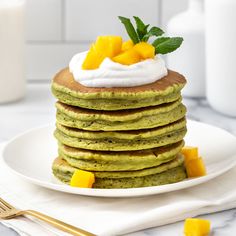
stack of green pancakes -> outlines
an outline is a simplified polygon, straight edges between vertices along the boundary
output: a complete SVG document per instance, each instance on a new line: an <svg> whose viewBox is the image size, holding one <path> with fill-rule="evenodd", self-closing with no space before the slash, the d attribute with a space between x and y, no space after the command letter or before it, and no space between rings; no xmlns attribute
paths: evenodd
<svg viewBox="0 0 236 236"><path fill-rule="evenodd" d="M153 83L134 87L112 88L96 88L86 87L75 81L68 69L64 69L55 76L52 85L52 92L58 100L56 104L57 111L55 136L58 141L58 156L53 163L52 169L55 176L63 182L69 184L73 174L77 169L93 172L95 176L94 188L131 188L162 185L177 182L186 178L183 157L180 152L184 144L183 139L186 133L186 108L182 103L181 90L186 82L185 78L176 72L168 71L168 75Z"/></svg>

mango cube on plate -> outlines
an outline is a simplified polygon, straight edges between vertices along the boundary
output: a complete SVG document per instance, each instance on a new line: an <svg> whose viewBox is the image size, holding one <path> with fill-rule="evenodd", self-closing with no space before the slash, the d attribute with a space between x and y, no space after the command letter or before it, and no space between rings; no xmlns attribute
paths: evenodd
<svg viewBox="0 0 236 236"><path fill-rule="evenodd" d="M185 165L188 178L189 177L196 177L205 176L206 174L206 168L205 166L202 158L198 156L198 148L196 147L186 146L182 148L181 152L184 156L185 160Z"/></svg>
<svg viewBox="0 0 236 236"><path fill-rule="evenodd" d="M187 162L193 159L197 159L198 157L198 149L197 147L185 146L184 148L183 146L181 153L183 154L185 158L185 162Z"/></svg>
<svg viewBox="0 0 236 236"><path fill-rule="evenodd" d="M185 236L205 236L209 235L210 231L210 222L209 220L193 218L189 218L185 220L184 228L184 232Z"/></svg>
<svg viewBox="0 0 236 236"><path fill-rule="evenodd" d="M186 165L186 169L188 177L196 177L205 176L206 174L206 169L203 161L201 157L199 157L199 158L188 161Z"/></svg>
<svg viewBox="0 0 236 236"><path fill-rule="evenodd" d="M80 170L76 170L73 175L70 182L70 186L74 187L87 188L92 188L92 186L95 181L95 177L93 173L91 172Z"/></svg>

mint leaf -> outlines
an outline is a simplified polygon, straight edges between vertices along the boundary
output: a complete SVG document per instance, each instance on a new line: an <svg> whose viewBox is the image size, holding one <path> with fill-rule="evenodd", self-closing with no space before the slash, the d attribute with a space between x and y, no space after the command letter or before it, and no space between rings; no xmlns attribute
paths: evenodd
<svg viewBox="0 0 236 236"><path fill-rule="evenodd" d="M160 37L162 38L157 38L152 44L155 48L157 45L162 43L170 39L170 37Z"/></svg>
<svg viewBox="0 0 236 236"><path fill-rule="evenodd" d="M162 54L166 54L174 51L181 46L182 42L183 42L183 38L181 37L172 37L174 38L167 37L163 37L161 38L157 38L152 44L155 48L155 53L158 54L156 53Z"/></svg>
<svg viewBox="0 0 236 236"><path fill-rule="evenodd" d="M148 41L150 37L156 37L156 38L152 44L155 48L155 54L159 53L162 54L166 54L174 51L182 45L183 39L182 37L161 37L164 33L164 31L158 27L151 27L150 31L149 29L148 31L149 25L150 24L146 25L138 16L133 16L134 19L136 24L136 30L130 20L130 19L125 17L119 16L120 21L123 23L130 38L133 42L135 44L139 43L140 42L146 42Z"/></svg>
<svg viewBox="0 0 236 236"><path fill-rule="evenodd" d="M141 42L142 40L144 35L147 34L147 30L149 26L149 24L147 25L145 25L143 21L138 17L137 16L133 16L134 20L135 18L136 26L136 30L138 34L138 36Z"/></svg>
<svg viewBox="0 0 236 236"><path fill-rule="evenodd" d="M134 28L134 27L131 22L130 19L125 17L120 16L117 18L119 18L122 23L123 23L130 38L133 42L135 44L136 44L140 41L137 33Z"/></svg>
<svg viewBox="0 0 236 236"><path fill-rule="evenodd" d="M164 33L164 31L158 27L152 27L144 36L142 41L143 41L147 42L149 38L153 36L158 36L156 37L163 35Z"/></svg>

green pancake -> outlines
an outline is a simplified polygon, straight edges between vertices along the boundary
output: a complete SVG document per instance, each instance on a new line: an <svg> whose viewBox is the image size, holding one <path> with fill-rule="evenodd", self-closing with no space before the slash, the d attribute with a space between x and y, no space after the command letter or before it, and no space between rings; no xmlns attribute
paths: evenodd
<svg viewBox="0 0 236 236"><path fill-rule="evenodd" d="M52 86L52 91L55 97L60 101L67 104L84 108L92 109L97 110L116 110L131 109L150 106L154 106L165 103L172 102L177 100L181 98L180 91L184 86L186 82L185 78L181 75L176 72L168 71L168 75L161 79L153 83L145 85L133 87L119 88L92 88L86 87L75 81L72 74L70 73L68 69L64 69L56 75L53 81Z"/></svg>
<svg viewBox="0 0 236 236"><path fill-rule="evenodd" d="M55 131L59 131L71 137L76 137L76 138L92 140L93 139L97 141L97 140L112 139L129 141L130 140L134 140L151 139L157 137L155 136L160 136L186 127L186 119L184 118L177 121L167 125L150 129L135 130L127 131L106 131L108 132L100 131L87 131L75 128L67 127L58 123L56 123L57 130Z"/></svg>
<svg viewBox="0 0 236 236"><path fill-rule="evenodd" d="M174 93L170 95L164 96L156 96L152 98L137 100L132 100L128 101L123 99L98 99L100 98L94 99L88 99L76 98L72 96L67 93L64 93L60 91L58 91L54 88L52 88L52 91L55 97L60 101L66 104L67 104L84 108L92 109L97 110L110 110L115 111L113 110L133 109L143 107L151 106L155 106L161 104L171 102L178 100L181 96L180 93Z"/></svg>
<svg viewBox="0 0 236 236"><path fill-rule="evenodd" d="M56 103L57 111L57 122L65 126L94 131L103 130L103 131L130 130L147 129L165 125L171 123L180 119L184 117L186 113L186 109L180 99L174 102L152 107L142 108L131 110L126 110L109 112L105 111L98 111L79 108L60 103Z"/></svg>
<svg viewBox="0 0 236 236"><path fill-rule="evenodd" d="M184 159L180 151L184 144L183 139L186 133L186 108L181 102L181 90L186 82L185 78L177 72L168 70L168 75L152 83L134 87L122 87L104 88L86 87L74 80L72 73L66 68L59 72L52 81L52 92L59 101L56 103L57 115L56 129L54 135L58 141L58 149L59 157L54 160L52 168L53 173L58 179L67 184L76 170L83 170L92 172L95 176L94 188L129 188L153 186L178 182L186 178Z"/></svg>
<svg viewBox="0 0 236 236"><path fill-rule="evenodd" d="M59 156L66 160L70 165L84 170L93 171L117 171L138 170L151 167L156 166L169 161L175 158L175 157L180 151L184 144L181 140L180 142L162 147L152 149L137 151L115 152L109 152L93 151L81 149L74 148L63 145L59 145Z"/></svg>
<svg viewBox="0 0 236 236"><path fill-rule="evenodd" d="M154 186L178 182L186 178L185 168L183 162L183 156L179 155L176 159L170 162L161 165L157 167L145 169L140 171L134 171L108 172L93 172L95 176L95 183L92 188L132 188L139 187ZM54 162L52 167L54 176L63 182L69 184L71 178L74 172L74 171L78 169L71 166L65 161L58 157Z"/></svg>
<svg viewBox="0 0 236 236"><path fill-rule="evenodd" d="M96 178L115 178L113 179L122 178L126 178L141 177L149 175L151 175L163 172L169 169L171 169L183 164L184 160L183 156L180 154L179 154L172 159L172 160L167 163L164 163L160 165L149 168L141 169L142 170L124 171L90 171L93 172ZM68 164L72 167L68 162L66 160L67 164ZM75 168L80 169L80 168L75 167Z"/></svg>
<svg viewBox="0 0 236 236"><path fill-rule="evenodd" d="M96 131L98 132L80 130L63 126L57 123L57 128L54 134L56 138L59 142L68 146L79 148L92 150L111 151L118 151L137 150L148 149L162 146L181 141L186 133L186 121L187 120L183 119L168 125L152 129L131 131L122 131L112 132Z"/></svg>

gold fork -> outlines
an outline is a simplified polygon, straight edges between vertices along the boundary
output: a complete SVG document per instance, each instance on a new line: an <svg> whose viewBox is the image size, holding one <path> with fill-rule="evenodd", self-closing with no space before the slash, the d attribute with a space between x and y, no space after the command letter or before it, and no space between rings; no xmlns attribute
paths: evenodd
<svg viewBox="0 0 236 236"><path fill-rule="evenodd" d="M96 236L93 234L65 223L61 221L41 213L33 210L21 210L17 209L2 199L0 197L0 219L9 219L14 218L18 216L25 215L29 215L37 218L48 223L53 226L63 231L72 234L70 235L81 236Z"/></svg>

